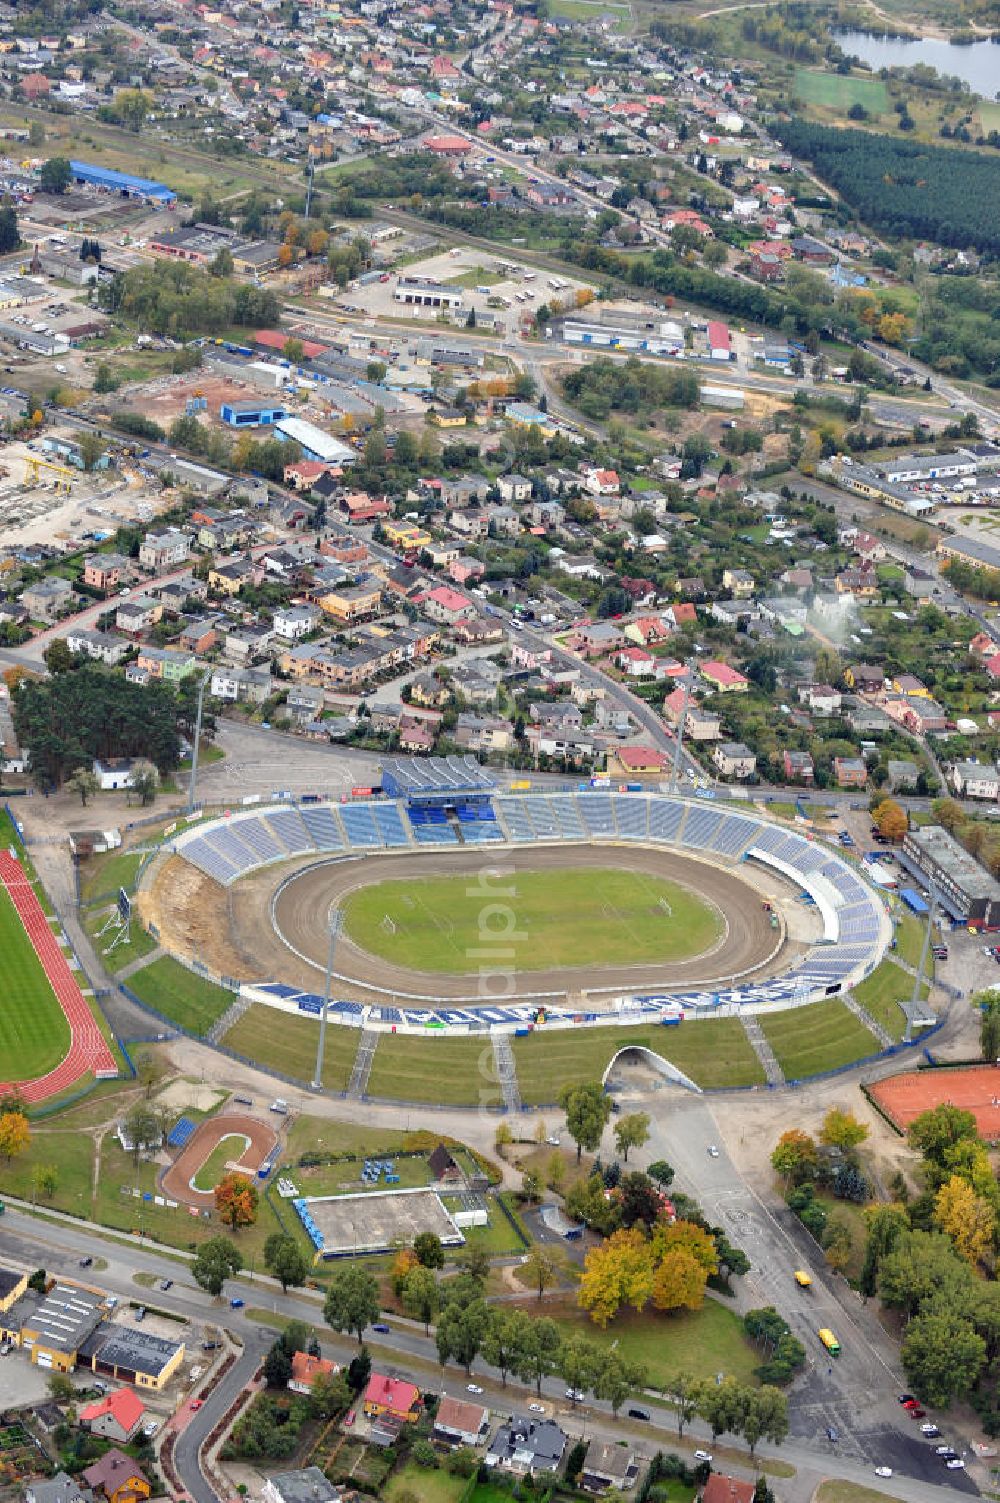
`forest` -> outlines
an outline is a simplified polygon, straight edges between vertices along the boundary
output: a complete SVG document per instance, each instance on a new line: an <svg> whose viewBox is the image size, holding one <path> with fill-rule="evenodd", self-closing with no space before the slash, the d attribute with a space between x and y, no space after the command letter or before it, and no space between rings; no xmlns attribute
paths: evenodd
<svg viewBox="0 0 1000 1503"><path fill-rule="evenodd" d="M267 328L280 322L280 310L275 293L213 275L187 264L159 261L154 264L133 267L102 288L102 296L108 306L137 321L144 329L154 333L181 336L203 333L216 334L235 326Z"/></svg>
<svg viewBox="0 0 1000 1503"><path fill-rule="evenodd" d="M836 189L866 223L896 238L925 240L960 249L974 248L989 255L1000 255L1000 225L994 208L1000 199L1000 159L976 152L936 146L875 133L817 125L797 118L775 123L774 132L788 150L812 163L820 177Z"/></svg>
<svg viewBox="0 0 1000 1503"><path fill-rule="evenodd" d="M89 768L94 758L125 757L149 759L162 773L176 768L180 759L180 728L188 722L191 696L182 684L176 693L170 685L154 682L144 687L90 665L56 673L47 680L25 679L18 685L13 701L15 725L20 742L29 748L32 770L42 787L58 787L66 776L83 766Z"/></svg>
<svg viewBox="0 0 1000 1503"><path fill-rule="evenodd" d="M698 405L699 385L697 376L689 371L665 368L633 358L621 363L605 358L597 358L587 365L570 371L563 380L563 391L585 416L598 420L605 418L613 411L644 415L657 408L669 407L690 409Z"/></svg>

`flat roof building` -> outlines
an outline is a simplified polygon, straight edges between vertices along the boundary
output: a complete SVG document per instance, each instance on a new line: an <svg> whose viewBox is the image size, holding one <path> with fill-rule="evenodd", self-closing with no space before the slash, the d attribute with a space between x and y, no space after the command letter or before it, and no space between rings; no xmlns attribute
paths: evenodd
<svg viewBox="0 0 1000 1503"><path fill-rule="evenodd" d="M1000 883L946 830L939 826L927 826L909 831L905 837L900 854L904 866L934 886L945 909L957 920L972 927L993 929L1000 926Z"/></svg>
<svg viewBox="0 0 1000 1503"><path fill-rule="evenodd" d="M221 421L232 427L271 426L287 416L287 409L281 404L246 400L223 403L220 408Z"/></svg>

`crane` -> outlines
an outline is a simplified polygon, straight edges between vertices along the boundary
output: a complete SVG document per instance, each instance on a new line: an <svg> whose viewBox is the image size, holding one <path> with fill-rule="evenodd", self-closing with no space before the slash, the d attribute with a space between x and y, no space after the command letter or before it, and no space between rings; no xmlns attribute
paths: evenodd
<svg viewBox="0 0 1000 1503"><path fill-rule="evenodd" d="M54 474L57 478L55 483L58 490L70 491L71 484L77 477L77 473L73 470L40 458L33 454L26 457L25 464L25 485L36 485L41 483L41 470Z"/></svg>

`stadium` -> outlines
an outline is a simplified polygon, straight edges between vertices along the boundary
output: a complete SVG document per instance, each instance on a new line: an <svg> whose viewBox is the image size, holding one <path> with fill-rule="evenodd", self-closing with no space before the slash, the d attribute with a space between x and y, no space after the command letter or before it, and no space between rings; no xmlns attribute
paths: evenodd
<svg viewBox="0 0 1000 1503"><path fill-rule="evenodd" d="M340 804L314 797L251 805L176 828L144 872L136 901L166 952L223 978L244 1005L270 1009L275 1037L283 1031L282 1014L314 1019L321 1013L330 969L330 1021L374 1035L522 1035L529 1030L635 1025L761 1015L841 998L875 969L889 945L893 928L881 897L837 848L743 807L660 792L585 786L554 790L501 789L473 758L387 759L378 790L361 790Z"/></svg>

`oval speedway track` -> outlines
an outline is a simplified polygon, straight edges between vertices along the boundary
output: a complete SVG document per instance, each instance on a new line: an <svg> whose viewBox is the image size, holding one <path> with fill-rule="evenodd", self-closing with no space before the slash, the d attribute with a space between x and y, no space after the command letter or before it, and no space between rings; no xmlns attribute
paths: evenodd
<svg viewBox="0 0 1000 1503"><path fill-rule="evenodd" d="M315 864L286 880L277 893L272 910L278 937L322 976L326 962L329 909L356 888L386 881L466 876L475 881L486 870L503 874L585 867L627 869L671 880L689 889L723 915L724 935L702 954L672 963L548 969L521 964L512 970L496 961L488 962L491 980L502 970L506 988L502 993L492 986L482 992L485 998L552 992L724 985L734 976L759 972L762 976L786 969L792 955L772 929L762 906L761 893L742 878L691 857L643 847L587 845L462 852L450 851ZM393 964L358 947L343 933L338 942L335 969L338 975L368 988L401 996L433 995L445 999L468 999L480 977L473 964L465 975L424 972ZM484 889L484 903L496 899L502 881ZM486 942L499 950L503 942L494 936ZM244 946L253 941L241 933Z"/></svg>

